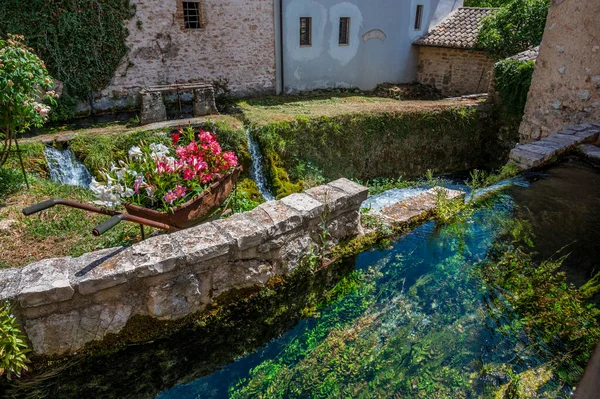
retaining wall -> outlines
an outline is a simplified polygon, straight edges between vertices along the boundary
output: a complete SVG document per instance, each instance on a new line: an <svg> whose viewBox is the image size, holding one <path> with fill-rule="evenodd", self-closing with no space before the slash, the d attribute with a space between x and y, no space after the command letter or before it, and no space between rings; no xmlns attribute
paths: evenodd
<svg viewBox="0 0 600 399"><path fill-rule="evenodd" d="M0 299L15 302L15 313L25 330L35 353L49 355L65 354L79 350L92 341L102 340L109 333L118 334L134 315L148 316L157 320L175 320L204 309L222 295L232 290L264 286L272 277L289 275L308 252L321 246L324 232L331 243L360 233L360 205L367 197L368 189L346 179L340 179L326 185L313 188L304 193L291 195L281 200L264 203L252 211L178 232L154 237L127 248L115 248L89 253L77 258L68 257L44 260L19 269L0 270Z"/></svg>

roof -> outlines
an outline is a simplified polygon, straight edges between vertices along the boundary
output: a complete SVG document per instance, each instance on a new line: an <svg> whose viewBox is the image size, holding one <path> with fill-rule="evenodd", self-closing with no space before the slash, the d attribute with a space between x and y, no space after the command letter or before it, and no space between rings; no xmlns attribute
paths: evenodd
<svg viewBox="0 0 600 399"><path fill-rule="evenodd" d="M461 7L449 15L436 26L427 34L413 43L417 45L426 46L448 47L452 48L469 49L473 48L480 28L480 23L485 16L497 11L497 8L485 8Z"/></svg>
<svg viewBox="0 0 600 399"><path fill-rule="evenodd" d="M539 54L540 45L532 48L507 58L508 59L512 60L527 61L536 61L537 58Z"/></svg>

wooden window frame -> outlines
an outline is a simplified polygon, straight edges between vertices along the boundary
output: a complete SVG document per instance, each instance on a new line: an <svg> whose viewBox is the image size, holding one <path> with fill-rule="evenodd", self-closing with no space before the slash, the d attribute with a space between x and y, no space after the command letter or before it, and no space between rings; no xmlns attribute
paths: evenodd
<svg viewBox="0 0 600 399"><path fill-rule="evenodd" d="M340 17L339 26L338 46L346 46L350 45L350 30L351 18L349 17ZM345 22L345 27L344 25Z"/></svg>
<svg viewBox="0 0 600 399"><path fill-rule="evenodd" d="M415 13L414 30L419 32L422 28L422 22L424 6L422 5L418 5L417 4Z"/></svg>
<svg viewBox="0 0 600 399"><path fill-rule="evenodd" d="M300 34L299 41L300 47L312 47L312 17L300 17L299 28L299 36ZM304 23L306 32L303 35L303 25Z"/></svg>

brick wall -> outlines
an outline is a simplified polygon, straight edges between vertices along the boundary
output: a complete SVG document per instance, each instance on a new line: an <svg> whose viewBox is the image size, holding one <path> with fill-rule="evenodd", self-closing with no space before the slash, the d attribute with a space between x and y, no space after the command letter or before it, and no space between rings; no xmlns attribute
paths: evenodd
<svg viewBox="0 0 600 399"><path fill-rule="evenodd" d="M417 74L417 82L436 87L445 95L452 96L483 93L487 92L494 64L493 60L480 52L468 50L425 46L419 46L419 58Z"/></svg>
<svg viewBox="0 0 600 399"><path fill-rule="evenodd" d="M220 76L228 78L230 87L236 93L243 94L275 92L275 36L273 0L200 0L203 29L183 29L183 10L181 0L131 0L136 7L136 15L126 23L130 34L127 40L129 54L115 74L111 83L96 100L96 109L136 105L138 100L137 93L143 86L188 82L211 81Z"/></svg>
<svg viewBox="0 0 600 399"><path fill-rule="evenodd" d="M600 12L600 2L596 0L554 0L551 6L536 66L520 131L520 141L525 142L537 140L569 126L600 121L600 30L598 19Z"/></svg>

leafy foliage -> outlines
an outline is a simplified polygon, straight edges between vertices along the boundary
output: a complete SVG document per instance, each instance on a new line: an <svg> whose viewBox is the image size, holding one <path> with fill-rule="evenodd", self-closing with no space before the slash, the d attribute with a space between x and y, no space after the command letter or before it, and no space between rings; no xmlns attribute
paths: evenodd
<svg viewBox="0 0 600 399"><path fill-rule="evenodd" d="M19 133L31 126L41 127L49 110L35 100L43 94L42 89L49 89L52 85L52 80L43 62L34 53L32 49L23 44L23 38L15 35L10 35L6 41L0 40L0 131L5 134L9 131ZM53 93L45 97L51 100Z"/></svg>
<svg viewBox="0 0 600 399"><path fill-rule="evenodd" d="M546 0L512 0L501 7L499 11L487 16L483 21L477 38L476 47L485 50L495 57L503 59L540 44L543 34L550 1Z"/></svg>
<svg viewBox="0 0 600 399"><path fill-rule="evenodd" d="M18 170L9 168L0 168L0 205L2 202L2 197L15 191L20 188L24 181L22 174Z"/></svg>
<svg viewBox="0 0 600 399"><path fill-rule="evenodd" d="M523 114L527 99L528 94L532 79L535 66L535 61L504 60L495 64L495 91L499 94L502 104L508 112L513 115L521 117Z"/></svg>
<svg viewBox="0 0 600 399"><path fill-rule="evenodd" d="M103 89L110 81L127 52L125 41L127 34L123 21L131 18L133 10L128 0L60 0L56 1L30 0L25 7L21 0L4 0L0 12L0 37L4 37L11 32L25 36L27 43L48 63L48 67L53 76L65 84L66 94L86 101L91 93Z"/></svg>
<svg viewBox="0 0 600 399"><path fill-rule="evenodd" d="M28 361L26 354L30 351L27 346L26 338L21 332L15 318L11 313L11 307L7 304L0 304L0 376L5 375L9 379L16 377L20 377L22 372L28 370L27 365Z"/></svg>

